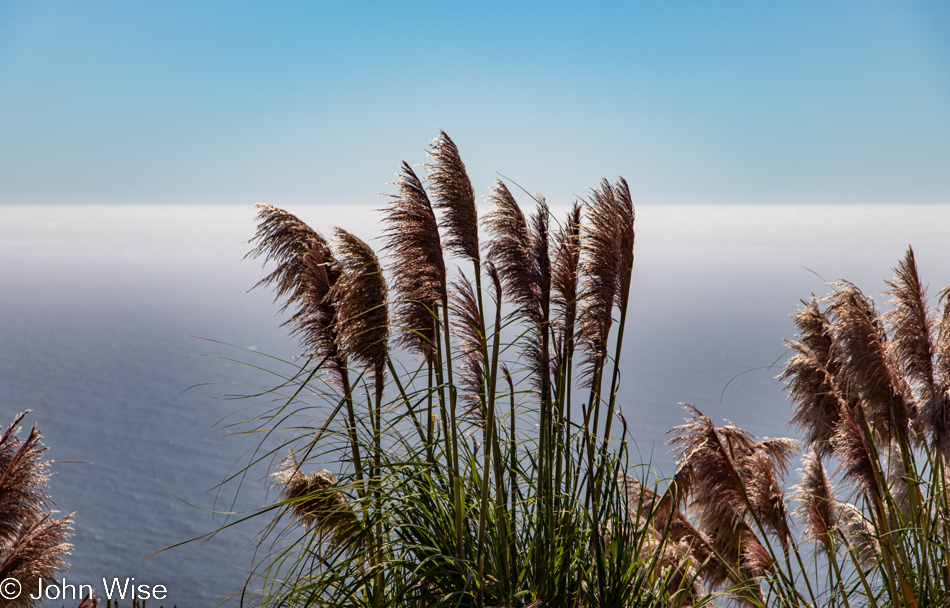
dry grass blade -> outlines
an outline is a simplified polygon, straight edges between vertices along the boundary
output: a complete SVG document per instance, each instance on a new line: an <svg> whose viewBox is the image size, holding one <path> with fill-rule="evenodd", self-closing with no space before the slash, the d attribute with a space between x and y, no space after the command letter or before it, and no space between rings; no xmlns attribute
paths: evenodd
<svg viewBox="0 0 950 608"><path fill-rule="evenodd" d="M446 244L447 248L476 261L480 260L478 233L478 220L474 192L457 147L448 135L441 131L439 136L433 142L428 153L435 163L428 166L432 171L427 180L431 182L436 208L445 212L441 225L447 232Z"/></svg>
<svg viewBox="0 0 950 608"><path fill-rule="evenodd" d="M394 307L394 319L400 330L398 340L401 345L429 360L434 356L435 326L438 322L436 307L446 303L446 272L436 217L421 181L407 164L403 162L401 178L395 183L399 193L391 196L393 202L384 210L387 227L385 231L386 249L395 260L392 266L393 288L397 301Z"/></svg>
<svg viewBox="0 0 950 608"><path fill-rule="evenodd" d="M348 356L379 372L385 369L388 352L389 319L387 299L388 289L377 257L371 248L359 238L340 228L336 228L336 252L343 270L331 293L331 297L337 304L338 348Z"/></svg>

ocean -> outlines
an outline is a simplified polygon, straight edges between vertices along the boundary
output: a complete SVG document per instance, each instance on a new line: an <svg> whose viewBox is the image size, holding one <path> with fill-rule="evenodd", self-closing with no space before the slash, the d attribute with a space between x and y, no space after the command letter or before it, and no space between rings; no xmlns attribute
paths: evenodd
<svg viewBox="0 0 950 608"><path fill-rule="evenodd" d="M76 513L68 582L92 585L103 598L102 580L134 578L136 584L165 585L168 597L149 606L212 607L244 584L253 559L253 539L265 522L245 522L187 544L236 518L224 512L246 512L274 498L262 468L247 476L239 493L235 482L220 485L258 440L228 427L246 403L234 398L272 380L226 359L266 365L268 355L289 360L299 352L295 340L289 338L269 292L249 289L266 273L258 260L242 260L255 229L252 207L152 205L53 205L49 206L4 206L0 232L0 424L6 426L19 411L31 410L24 423L39 425L53 463L49 493L60 513ZM637 207L635 262L619 402L641 457L663 475L674 470L664 434L685 416L680 403L691 403L718 422L728 419L759 436L793 436L790 405L777 378L795 331L789 318L801 298L828 293L826 282L847 278L886 307L885 284L910 243L914 246L921 275L932 296L950 283L950 206L913 205L742 205L670 206L645 204ZM288 209L327 235L338 224L369 240L378 233L377 214L369 208L308 206Z"/></svg>

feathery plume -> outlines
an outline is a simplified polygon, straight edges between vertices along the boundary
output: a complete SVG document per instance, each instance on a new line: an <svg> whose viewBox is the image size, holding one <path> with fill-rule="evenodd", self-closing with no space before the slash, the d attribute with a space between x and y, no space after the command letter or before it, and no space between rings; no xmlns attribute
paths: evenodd
<svg viewBox="0 0 950 608"><path fill-rule="evenodd" d="M935 358L935 367L939 388L945 394L950 392L950 285L940 292L939 299L942 306L942 314L937 327L937 337L934 350Z"/></svg>
<svg viewBox="0 0 950 608"><path fill-rule="evenodd" d="M718 554L731 561L726 567L739 571L747 571L745 546L756 536L745 519L744 491L738 471L711 420L690 404L685 406L692 414L687 423L670 429L674 437L668 442L676 446L678 467L683 471L688 471L692 499L688 508L694 513L699 528L708 531L711 545ZM729 434L732 443L741 442L729 447L751 449L751 436L734 427ZM726 583L725 571L713 570L705 572L706 583L716 586Z"/></svg>
<svg viewBox="0 0 950 608"><path fill-rule="evenodd" d="M788 549L789 532L787 507L780 482L789 467L791 455L799 450L799 446L796 440L788 438L776 438L756 442L753 446L753 451L740 461L739 469L747 492L761 522L776 535L782 544L784 549Z"/></svg>
<svg viewBox="0 0 950 608"><path fill-rule="evenodd" d="M535 330L526 336L523 344L522 353L538 373L531 374L531 381L538 390L550 373L548 358L543 351L542 341L545 330L543 326L549 310L551 272L548 248L548 233L549 213L542 199L535 213L527 220L507 187L499 180L494 184L489 199L494 208L486 217L486 225L493 237L490 243L487 258L495 266L509 300L518 306L518 312L532 322Z"/></svg>
<svg viewBox="0 0 950 608"><path fill-rule="evenodd" d="M816 449L803 456L803 468L799 471L801 475L801 482L793 488L795 499L801 504L797 512L805 521L809 531L816 539L836 534L848 545L855 548L859 560L866 565L874 562L880 555L880 548L874 533L874 527L854 504L836 501L834 494L834 490ZM830 542L823 542L826 550L833 550Z"/></svg>
<svg viewBox="0 0 950 608"><path fill-rule="evenodd" d="M550 379L551 358L545 338L548 334L548 329L545 325L550 316L551 280L551 269L549 253L549 232L550 214L542 196L537 194L538 205L530 220L531 263L536 280L539 312L535 320L537 331L527 341L524 351L531 363L531 367L539 372L531 375L531 379L536 389L544 393L543 385Z"/></svg>
<svg viewBox="0 0 950 608"><path fill-rule="evenodd" d="M462 397L466 407L465 416L480 425L484 420L483 404L485 396L484 370L486 366L481 346L485 330L481 323L475 291L471 281L463 274L461 279L452 283L451 300L455 314L451 323L461 351L461 372L458 381L462 389Z"/></svg>
<svg viewBox="0 0 950 608"><path fill-rule="evenodd" d="M578 269L580 261L580 250L581 206L575 203L568 215L566 222L562 228L556 233L554 245L554 255L551 266L552 303L559 314L554 316L564 319L558 329L565 335L572 336L574 331L573 324L576 314L576 310L578 295ZM571 326L562 325L570 320Z"/></svg>
<svg viewBox="0 0 950 608"><path fill-rule="evenodd" d="M25 440L21 440L18 435L20 423L28 412L21 412L11 423L0 438L0 538L7 538L16 535L23 525L33 521L42 515L42 510L49 500L47 495L49 462L40 460L45 449L42 444L42 437L35 424Z"/></svg>
<svg viewBox="0 0 950 608"><path fill-rule="evenodd" d="M689 606L708 595L698 574L700 565L705 564L704 570L720 568L722 580L726 580L728 575L713 553L705 536L691 524L674 503L673 497L676 492L668 490L661 498L651 489L643 485L633 476L620 472L616 481L625 494L629 517L649 534L646 542L650 551L657 550L669 526L669 536L659 564L660 568L668 573L668 591L680 591L678 606Z"/></svg>
<svg viewBox="0 0 950 608"><path fill-rule="evenodd" d="M813 295L809 301L802 301L792 318L799 331L795 342L785 342L796 353L787 361L785 370L779 379L785 380L790 399L798 404L792 420L805 434L805 441L816 449L822 457L829 454L831 449L830 444L837 422L841 396L834 382L836 363L832 358L833 336L831 322L821 309L817 298Z"/></svg>
<svg viewBox="0 0 950 608"><path fill-rule="evenodd" d="M700 527L707 527L705 523L715 524L715 519L726 519L729 526L737 525L742 518L742 495L741 480L710 419L693 406L686 404L686 408L692 415L685 424L677 426L668 432L674 436L668 441L677 453L676 461L680 470L689 472L690 494L693 498L691 506L697 513L701 522ZM737 438L751 448L751 436L742 433L740 429L733 429L733 443ZM714 505L718 504L717 509L723 511L723 517L714 516L703 504L707 501Z"/></svg>
<svg viewBox="0 0 950 608"><path fill-rule="evenodd" d="M929 437L932 448L946 457L950 454L950 400L944 384L942 388L936 379L934 360L936 356L939 365L940 358L936 351L940 346L940 327L936 326L932 318L933 311L927 306L926 292L920 281L914 256L913 249L909 247L904 259L895 271L895 280L888 282L893 309L882 315L890 328L891 341L889 345L892 355L901 367L906 378L914 385L921 408L912 425L914 431ZM935 333L938 339L934 344Z"/></svg>
<svg viewBox="0 0 950 608"><path fill-rule="evenodd" d="M542 314L548 306L551 287L551 267L549 255L549 235L550 213L541 194L537 194L536 198L538 202L535 212L531 216L530 225L531 261L537 280L537 288L541 301Z"/></svg>
<svg viewBox="0 0 950 608"><path fill-rule="evenodd" d="M799 441L791 438L770 438L766 437L763 440L756 442L754 446L756 450L768 456L770 460L770 467L782 476L789 470L792 456L800 451L801 447Z"/></svg>
<svg viewBox="0 0 950 608"><path fill-rule="evenodd" d="M834 497L834 490L821 461L821 457L816 448L804 455L803 459L803 467L799 471L801 482L792 487L794 498L800 505L796 512L806 523L807 530L816 538L821 538L838 528L836 501Z"/></svg>
<svg viewBox="0 0 950 608"><path fill-rule="evenodd" d="M905 258L895 270L895 279L887 283L891 289L887 292L894 307L882 315L890 330L889 354L898 364L911 385L920 405L918 414L913 420L912 429L922 437L929 437L932 448L945 455L950 454L950 402L946 392L940 389L935 381L933 336L936 328L932 319L932 311L926 304L927 299L926 292L920 281L913 250L909 246Z"/></svg>
<svg viewBox="0 0 950 608"><path fill-rule="evenodd" d="M486 256L495 266L509 300L520 307L520 312L538 322L541 318L541 279L536 257L539 246L535 243L534 230L530 229L527 221L519 206L505 184L498 179L492 187L488 200L492 203L493 209L486 215L485 222L492 237Z"/></svg>
<svg viewBox="0 0 950 608"><path fill-rule="evenodd" d="M941 291L939 298L943 308L941 317L936 328L936 339L934 345L935 381L933 393L930 399L926 401L919 416L921 427L930 432L932 444L944 458L950 460L950 286Z"/></svg>
<svg viewBox="0 0 950 608"><path fill-rule="evenodd" d="M292 326L292 334L300 337L301 344L308 354L325 360L324 368L331 372L331 377L340 385L343 363L337 347L336 305L330 293L340 275L340 264L334 259L325 238L294 215L270 205L258 204L258 228L252 240L256 245L245 257L257 258L263 255L266 262L275 261L278 267L253 287L276 285L275 301L286 296L280 312L294 306L293 315L281 326Z"/></svg>
<svg viewBox="0 0 950 608"><path fill-rule="evenodd" d="M558 367L567 362L564 358L566 350L573 347L577 317L578 291L578 269L580 261L580 234L581 206L575 203L568 215L566 222L555 235L551 265L551 291L552 323L554 338L552 364L552 374L560 378L565 372Z"/></svg>
<svg viewBox="0 0 950 608"><path fill-rule="evenodd" d="M12 536L4 536L0 541L0 555L4 556L0 568L0 575L3 579L12 578L19 582L23 591L20 596L3 605L12 608L36 605L37 602L30 597L37 595L39 579L43 578L48 582L54 580L57 573L64 571L69 567L64 558L70 553L72 546L67 541L71 534L72 515L68 515L54 521L50 514L45 514L37 519L20 525Z"/></svg>
<svg viewBox="0 0 950 608"><path fill-rule="evenodd" d="M898 444L892 441L887 450L882 454L886 465L886 474L885 481L888 488L887 492L893 503L889 501L888 508L895 508L906 520L909 515L909 495L910 489L908 481L908 471L914 471L904 459Z"/></svg>
<svg viewBox="0 0 950 608"><path fill-rule="evenodd" d="M428 166L432 171L427 180L431 182L436 208L445 212L440 226L446 229L446 248L478 262L480 258L477 227L478 223L474 192L456 145L445 132L440 130L440 135L432 143L428 152L434 163Z"/></svg>
<svg viewBox="0 0 950 608"><path fill-rule="evenodd" d="M743 564L745 569L754 577L760 577L767 571L773 568L774 563L770 555L761 542L757 537L750 537L743 545ZM753 607L757 605L754 600L749 602ZM750 598L751 599L755 597L754 593Z"/></svg>
<svg viewBox="0 0 950 608"><path fill-rule="evenodd" d="M336 228L336 252L343 270L330 295L337 304L338 348L344 353L376 371L377 381L381 381L388 351L389 320L387 298L387 286L378 260L372 249L359 238L340 228Z"/></svg>
<svg viewBox="0 0 950 608"><path fill-rule="evenodd" d="M873 301L852 284L843 282L836 285L837 289L830 297L829 312L833 320L834 338L831 352L839 367L838 375L845 390L859 400L869 423L873 426L879 440L884 446L894 437L909 437L909 422L916 416L916 408L910 388L889 351L887 337L883 324L873 305Z"/></svg>
<svg viewBox="0 0 950 608"><path fill-rule="evenodd" d="M384 210L387 227L384 231L386 243L385 249L393 256L393 289L397 298L393 319L400 327L399 344L429 360L433 359L435 351L435 326L438 322L436 307L446 303L446 272L436 217L421 182L409 165L403 162L400 178L396 183L398 194L390 195L393 200L388 208Z"/></svg>
<svg viewBox="0 0 950 608"><path fill-rule="evenodd" d="M617 279L617 286L615 300L615 305L622 306L623 291L624 287L623 282L632 270L634 259L635 227L635 212L629 187L624 177L619 177L617 182L614 186L614 195L617 211L617 220L619 224L621 264Z"/></svg>
<svg viewBox="0 0 950 608"><path fill-rule="evenodd" d="M49 501L47 494L49 462L40 460L46 449L42 444L42 435L34 424L25 440L19 438L20 423L28 412L24 412L16 416L0 437L0 579L14 578L20 582L23 592L7 604L12 607L30 606L36 603L30 596L36 594L39 578L55 581L56 574L69 568L64 559L73 546L67 542L71 534L72 515L55 520L44 510Z"/></svg>
<svg viewBox="0 0 950 608"><path fill-rule="evenodd" d="M335 478L328 470L313 471L310 475L304 475L301 471L295 457L292 453L285 463L284 467L272 474L280 485L280 499L289 503L290 513L306 526L331 534L335 543L343 545L357 537L360 531L359 520L343 493L337 489Z"/></svg>
<svg viewBox="0 0 950 608"><path fill-rule="evenodd" d="M866 566L877 562L881 557L880 544L876 536L874 524L866 518L860 510L852 503L837 503L836 517L839 522L840 534L842 538L854 548L861 563Z"/></svg>
<svg viewBox="0 0 950 608"><path fill-rule="evenodd" d="M588 208L589 226L581 233L582 260L581 265L583 273L588 279L580 297L581 308L579 333L582 339L581 343L586 352L584 373L592 378L597 366L606 354L606 345L612 321L612 308L621 296L620 291L624 277L625 264L632 261L632 250L628 253L623 250L626 245L632 246L632 232L627 233L628 225L632 231L632 217L626 218L628 212L632 214L632 206L628 211L624 201L619 201L617 191L605 178L599 190L592 190Z"/></svg>
<svg viewBox="0 0 950 608"><path fill-rule="evenodd" d="M912 247L908 248L905 258L895 270L895 280L886 282L891 289L887 292L894 307L882 316L890 328L891 339L889 347L907 378L916 383L925 397L933 392L934 382L932 333L933 325L926 302L926 292L920 281Z"/></svg>
<svg viewBox="0 0 950 608"><path fill-rule="evenodd" d="M727 566L751 576L758 576L773 565L760 540L756 537L752 525L756 521L787 546L789 534L786 508L779 481L797 444L791 439L768 439L756 442L749 433L731 424L718 428L694 406L686 405L692 415L685 424L672 429L673 438L668 442L675 446L680 471L688 471L691 500L690 505L700 529L708 530L711 545L720 556L736 560ZM711 569L707 575L707 582L716 586L726 582L723 570Z"/></svg>
<svg viewBox="0 0 950 608"><path fill-rule="evenodd" d="M860 425L849 408L843 405L840 410L835 434L831 441L834 454L839 458L839 470L844 472L844 478L853 482L859 493L872 497L875 501L881 498L882 494L876 473L876 461L873 455L873 447L869 439L865 437Z"/></svg>

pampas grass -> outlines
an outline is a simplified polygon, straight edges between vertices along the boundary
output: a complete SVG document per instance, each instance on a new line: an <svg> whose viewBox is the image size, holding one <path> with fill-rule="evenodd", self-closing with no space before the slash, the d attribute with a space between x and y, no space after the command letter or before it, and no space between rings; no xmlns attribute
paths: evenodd
<svg viewBox="0 0 950 608"><path fill-rule="evenodd" d="M421 178L403 162L384 215L382 258L366 243L337 227L332 243L288 212L262 205L252 254L277 265L259 284L273 286L308 357L282 379L293 392L285 404L256 419L257 427L281 432L291 414L317 407L320 420L294 428L317 429L285 442L295 455L276 473L280 502L260 511L273 516L259 538L263 556L247 587L259 586L261 605L547 607L736 605L758 607L946 605L950 598L950 502L945 470L950 441L950 287L930 304L911 249L894 272L886 313L851 282L833 283L829 296L805 299L792 317L798 331L782 376L795 409L791 421L802 433L805 454L796 484L785 481L801 444L790 438L757 438L731 422L720 426L692 405L685 423L671 430L677 469L666 485L645 483L628 461L626 426L617 399L634 255L635 217L629 184L604 180L558 224L541 195L531 197L535 210L526 214L505 181L487 190L491 211L479 222L473 189L456 144L442 131L429 148L429 174Z"/></svg>
<svg viewBox="0 0 950 608"><path fill-rule="evenodd" d="M437 315L438 306L447 306L446 271L436 216L421 181L408 164L403 163L400 178L395 184L398 190L389 207L384 210L386 241L385 251L392 256L392 283L396 299L394 320L399 329L398 345L431 361L436 349Z"/></svg>
<svg viewBox="0 0 950 608"><path fill-rule="evenodd" d="M46 449L42 444L42 436L34 424L24 440L19 437L20 425L27 412L17 415L0 437L0 580L11 578L19 581L22 591L18 597L3 604L12 608L36 605L30 596L36 595L39 578L54 582L56 575L69 569L65 559L73 547L68 541L71 536L72 515L54 519L49 510L50 500L47 492L50 462L41 460Z"/></svg>
<svg viewBox="0 0 950 608"><path fill-rule="evenodd" d="M707 591L719 589L725 601L751 606L945 606L950 602L950 510L945 457L947 377L946 342L948 323L947 289L940 293L938 308L929 304L911 248L887 283L891 306L883 314L857 286L844 281L832 284L831 295L804 301L792 317L799 331L782 376L795 407L792 422L803 431L806 449L798 483L790 488L789 497L799 506L789 513L784 478L798 443L789 439L758 439L732 424L719 427L692 405L687 423L671 430L679 467L663 494L624 481L629 493L644 497L630 515L648 529L662 530L665 521L671 531L664 559L681 573L695 572ZM692 586L686 598L699 597L700 589ZM803 549L812 542L819 549L811 555ZM829 475L825 462L833 463L835 475ZM609 285L608 273L597 284Z"/></svg>
<svg viewBox="0 0 950 608"><path fill-rule="evenodd" d="M456 143L441 131L430 147L429 174L422 179L404 162L384 212L382 259L365 243L338 227L331 242L287 211L261 205L252 256L277 265L258 285L273 286L293 334L299 335L307 357L288 378L293 397L261 418L277 433L307 395L324 395L327 409L316 434L287 442L301 460L289 460L275 475L279 490L277 510L304 527L296 538L276 520L262 532L261 542L284 542L257 569L264 605L493 606L661 605L670 594L696 588L695 566L660 558L667 549L662 531L653 535L648 552L640 555L648 534L629 517L628 494L603 477L618 469L627 449L610 434L620 357L619 344L608 355L607 344L621 342L633 258L632 201L625 181L590 192L590 201L575 205L564 225L552 232L550 212L541 194L533 197L534 212L525 214L506 184L497 181L488 195L494 208L479 225L474 192ZM579 342L598 371L585 382L594 397L584 405L585 423L572 420L574 350ZM596 339L577 320L595 309L600 324ZM452 255L468 265L450 272ZM597 221L585 226L585 207ZM414 369L402 352L419 362Z"/></svg>

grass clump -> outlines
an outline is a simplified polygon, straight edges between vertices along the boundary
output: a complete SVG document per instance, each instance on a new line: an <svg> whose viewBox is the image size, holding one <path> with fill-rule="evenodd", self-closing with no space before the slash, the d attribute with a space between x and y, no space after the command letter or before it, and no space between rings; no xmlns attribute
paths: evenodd
<svg viewBox="0 0 950 608"><path fill-rule="evenodd" d="M945 471L950 444L950 289L940 293L942 313L928 306L911 249L889 284L893 307L883 314L854 284L833 283L831 295L806 301L793 317L799 331L784 373L805 448L800 482L789 489L785 479L801 443L789 438L758 439L731 423L719 427L692 405L686 423L671 430L678 469L665 488L646 481L628 461L626 425L617 400L633 263L634 212L628 183L604 181L558 223L539 194L526 215L504 181L490 188L491 211L479 220L472 187L454 142L443 132L432 144L425 179L404 162L384 213L381 253L339 227L330 241L287 211L260 204L252 255L275 265L259 285L273 287L306 356L291 366L252 423L265 436L248 464L283 461L274 476L281 499L256 514L271 516L258 539L261 553L241 599L264 606L679 607L703 605L889 607L946 606L950 600L950 489Z"/></svg>
<svg viewBox="0 0 950 608"><path fill-rule="evenodd" d="M950 428L950 287L940 292L938 309L930 306L918 274L913 249L909 249L888 284L889 310L878 312L873 300L849 282L832 283L829 296L806 300L792 317L799 331L782 375L796 410L792 420L805 436L799 483L786 490L784 479L799 443L789 439L758 439L732 424L717 427L693 405L687 423L671 430L679 467L655 513L672 525L671 540L690 539L691 564L698 564L699 576L710 588L723 590L722 601L751 606L792 606L909 608L950 605L950 488L946 473Z"/></svg>
<svg viewBox="0 0 950 608"><path fill-rule="evenodd" d="M490 189L491 212L479 221L474 192L455 143L442 132L429 149L432 163L424 180L405 162L383 214L383 246L379 253L340 227L330 241L287 211L261 204L252 255L275 265L260 285L273 287L307 356L272 392L272 407L256 419L259 429L290 436L263 450L257 461L292 452L275 476L280 492L271 523L259 539L270 548L255 572L262 605L391 606L663 606L677 593L690 598L695 575L677 578L658 559L668 534L649 531L629 514L630 500L642 497L615 479L625 467L626 443L617 440L619 366L633 260L634 210L626 181L604 182L558 224L541 196L532 197L535 209L527 216L501 180Z"/></svg>

